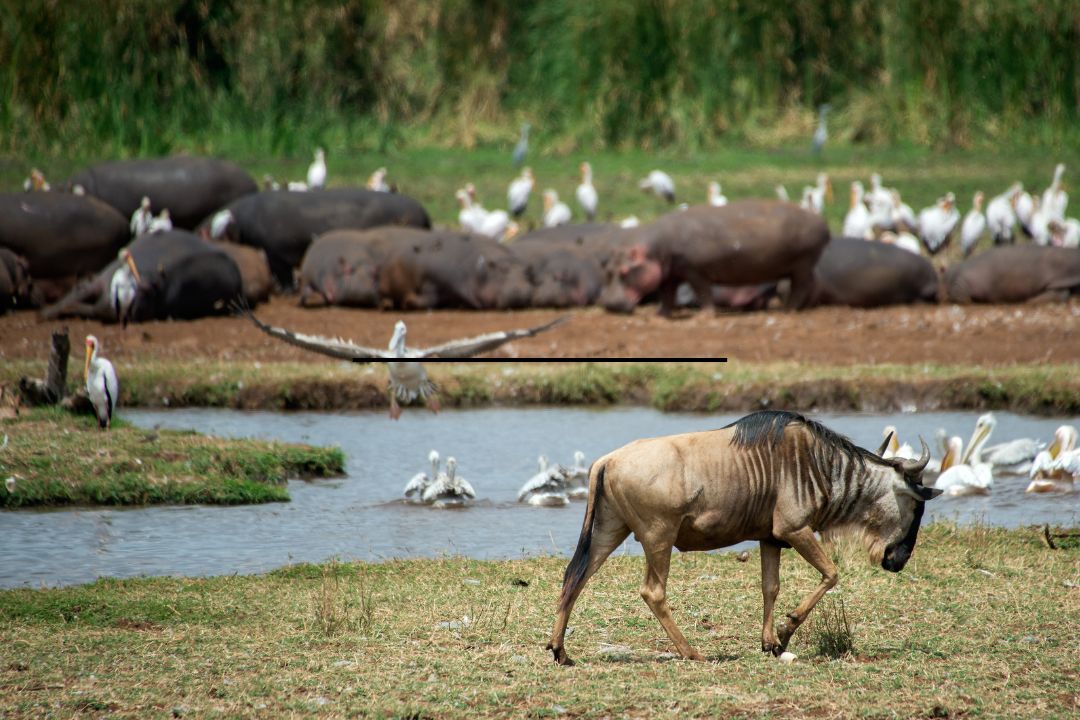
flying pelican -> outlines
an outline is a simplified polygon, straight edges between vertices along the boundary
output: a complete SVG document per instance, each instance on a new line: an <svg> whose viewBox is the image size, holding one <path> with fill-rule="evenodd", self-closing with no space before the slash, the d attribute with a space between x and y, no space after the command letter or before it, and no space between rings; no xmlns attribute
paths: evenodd
<svg viewBox="0 0 1080 720"><path fill-rule="evenodd" d="M925 208L919 213L918 222L919 234L928 252L933 255L946 247L952 233L960 219L960 214L955 208L955 197L953 193L949 192L932 206Z"/></svg>
<svg viewBox="0 0 1080 720"><path fill-rule="evenodd" d="M151 208L151 202L148 196L142 196L140 205L132 214L129 225L132 238L149 232L154 218Z"/></svg>
<svg viewBox="0 0 1080 720"><path fill-rule="evenodd" d="M988 464L982 463L972 465L958 460L962 457L963 441L959 436L952 436L948 442L948 450L941 462L941 472L935 482L934 487L945 491L945 494L955 496L979 494L988 494L993 484L992 472Z"/></svg>
<svg viewBox="0 0 1080 720"><path fill-rule="evenodd" d="M316 148L313 161L309 166L306 177L307 181L307 187L311 189L320 189L324 187L327 179L327 167L325 161L325 151L321 148Z"/></svg>
<svg viewBox="0 0 1080 720"><path fill-rule="evenodd" d="M650 172L647 177L639 182L639 189L645 191L649 191L673 204L675 203L675 189L674 182L669 174L657 169Z"/></svg>
<svg viewBox="0 0 1080 720"><path fill-rule="evenodd" d="M534 177L531 168L525 167L522 171L521 175L510 183L507 194L508 206L512 214L515 218L519 217L525 212L534 183Z"/></svg>
<svg viewBox="0 0 1080 720"><path fill-rule="evenodd" d="M403 492L407 502L414 504L423 504L423 493L431 483L435 482L439 475L439 466L440 458L439 454L436 450L432 449L429 454L428 458L431 465L431 473L430 477L426 472L420 472L413 476L405 487Z"/></svg>
<svg viewBox="0 0 1080 720"><path fill-rule="evenodd" d="M89 334L86 338L86 357L84 371L86 391L97 415L100 428L109 429L119 396L119 386L115 368L109 360L98 356L99 342L95 336Z"/></svg>
<svg viewBox="0 0 1080 720"><path fill-rule="evenodd" d="M521 167L524 161L528 151L528 136L531 126L528 122L522 123L519 139L513 150L512 159L514 167Z"/></svg>
<svg viewBox="0 0 1080 720"><path fill-rule="evenodd" d="M246 307L234 306L235 310L244 314L261 330L271 336L301 348L339 359L361 362L386 362L389 373L390 418L397 420L402 413L399 402L411 402L418 398L422 399L433 412L439 411L437 389L418 360L429 358L467 358L491 351L512 340L534 336L565 321L568 315L542 325L530 328L493 332L465 339L454 340L427 348L406 348L406 327L403 321L397 321L387 349L368 348L344 339L302 334L263 323Z"/></svg>
<svg viewBox="0 0 1080 720"><path fill-rule="evenodd" d="M585 464L585 453L579 450L574 452L574 465L566 471L567 479L567 494L570 499L587 499L589 490L589 466Z"/></svg>
<svg viewBox="0 0 1080 720"><path fill-rule="evenodd" d="M1055 430L1053 441L1047 449L1039 452L1036 456L1029 472L1030 482L1025 491L1034 493L1055 492L1071 492L1075 481L1080 474L1080 455L1075 449L1078 433L1074 426L1062 425Z"/></svg>
<svg viewBox="0 0 1080 720"><path fill-rule="evenodd" d="M476 497L473 487L462 477L456 475L457 460L452 456L446 459L446 473L440 473L436 479L422 492L422 501L437 508L463 507L472 499Z"/></svg>
<svg viewBox="0 0 1080 720"><path fill-rule="evenodd" d="M1014 183L1004 192L991 199L987 207L986 216L989 231L995 245L1006 244L1011 244L1013 240L1013 229L1017 221L1016 214L1014 208L1023 187L1021 183Z"/></svg>
<svg viewBox="0 0 1080 720"><path fill-rule="evenodd" d="M708 182L707 191L707 195L709 206L720 207L727 205L728 199L722 194L720 182L715 181Z"/></svg>
<svg viewBox="0 0 1080 720"><path fill-rule="evenodd" d="M141 278L129 248L123 248L119 253L121 264L113 274L110 283L110 301L117 320L126 328L137 294Z"/></svg>
<svg viewBox="0 0 1080 720"><path fill-rule="evenodd" d="M152 220L147 232L150 233L166 232L173 229L173 225L171 219L169 210L165 208L156 216Z"/></svg>
<svg viewBox="0 0 1080 720"><path fill-rule="evenodd" d="M543 221L543 225L548 228L566 224L570 222L572 218L572 214L569 207L564 203L559 200L557 192L553 189L549 189L544 190L543 197L544 206Z"/></svg>
<svg viewBox="0 0 1080 720"><path fill-rule="evenodd" d="M986 413L978 418L965 461L970 460L974 463L986 462L996 472L1008 474L1026 474L1029 470L1031 463L1045 443L1029 438L1016 439L983 448L996 426L996 417L991 413Z"/></svg>
<svg viewBox="0 0 1080 720"><path fill-rule="evenodd" d="M1052 184L1043 192L1041 206L1049 220L1064 220L1068 202L1068 195L1063 188L1062 177L1065 171L1065 164L1058 163L1055 168Z"/></svg>
<svg viewBox="0 0 1080 720"><path fill-rule="evenodd" d="M832 187L831 182L827 173L823 172L818 174L815 186L812 188L810 196L812 209L815 213L821 215L824 211L826 200L832 202Z"/></svg>
<svg viewBox="0 0 1080 720"><path fill-rule="evenodd" d="M518 502L539 506L565 506L570 502L567 493L567 478L565 470L559 465L549 466L547 455L539 455L538 464L539 471L520 488L517 497Z"/></svg>
<svg viewBox="0 0 1080 720"><path fill-rule="evenodd" d="M597 209L598 199L598 195L592 181L592 171L590 163L586 162L582 162L580 166L581 182L576 189L576 197L578 202L584 210L588 222L592 222L595 218Z"/></svg>
<svg viewBox="0 0 1080 720"><path fill-rule="evenodd" d="M843 224L843 236L863 239L867 239L871 232L870 212L864 201L864 189L862 183L854 180L851 185L849 210L846 215Z"/></svg>
<svg viewBox="0 0 1080 720"><path fill-rule="evenodd" d="M368 189L379 192L391 192L391 187L386 181L387 169L384 167L379 167L370 175L366 185Z"/></svg>
<svg viewBox="0 0 1080 720"><path fill-rule="evenodd" d="M982 236L987 226L987 220L982 211L982 207L985 196L982 191L977 191L973 198L973 208L965 215L961 228L961 245L964 257L969 256Z"/></svg>
<svg viewBox="0 0 1080 720"><path fill-rule="evenodd" d="M819 115L818 124L812 139L812 148L815 155L820 154L828 138L826 122L826 115L830 107L828 104L822 104L819 108Z"/></svg>

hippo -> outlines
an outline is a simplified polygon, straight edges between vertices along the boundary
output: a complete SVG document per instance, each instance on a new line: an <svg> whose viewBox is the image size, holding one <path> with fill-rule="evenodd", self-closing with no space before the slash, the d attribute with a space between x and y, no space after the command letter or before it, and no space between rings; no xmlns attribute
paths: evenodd
<svg viewBox="0 0 1080 720"><path fill-rule="evenodd" d="M1030 245L993 247L949 268L943 280L943 295L946 301L961 303L1015 303L1032 301L1065 300L1071 295L1080 294L1080 249Z"/></svg>
<svg viewBox="0 0 1080 720"><path fill-rule="evenodd" d="M415 230L411 228L381 227L369 230L334 230L317 237L306 251L300 270L300 292L299 305L307 307L317 298L323 304L362 307L379 307L378 274L379 267L398 236L406 241L414 236Z"/></svg>
<svg viewBox="0 0 1080 720"><path fill-rule="evenodd" d="M704 307L713 307L711 285L756 285L786 278L791 282L786 307L798 310L808 305L813 288L813 268L829 240L828 227L822 218L788 203L764 200L742 200L721 207L697 206L667 214L649 225L621 231L627 233L625 243L612 257L606 268L606 286L599 301L608 311L629 312L649 293L660 291L660 315L669 315L675 307L677 290L681 282L688 282Z"/></svg>
<svg viewBox="0 0 1080 720"><path fill-rule="evenodd" d="M0 312L16 307L20 307L29 304L31 287L31 281L28 262L24 258L5 248L0 247Z"/></svg>
<svg viewBox="0 0 1080 720"><path fill-rule="evenodd" d="M525 262L531 282L534 286L532 302L533 307L553 307L558 308L591 305L597 298L603 286L604 274L602 263L580 243L572 241L536 242L515 242L512 248L515 255Z"/></svg>
<svg viewBox="0 0 1080 720"><path fill-rule="evenodd" d="M243 289L243 295L249 306L253 307L257 304L268 300L274 288L274 284L265 252L260 249L235 243L219 241L210 241L211 245L221 250L231 257L241 274Z"/></svg>
<svg viewBox="0 0 1080 720"><path fill-rule="evenodd" d="M865 308L921 302L937 303L939 291L939 276L932 263L925 258L891 244L848 237L835 237L829 242L815 267L815 289L812 299L813 305L842 305Z"/></svg>
<svg viewBox="0 0 1080 720"><path fill-rule="evenodd" d="M112 206L128 220L139 206L143 196L149 197L154 213L167 208L174 228L192 229L208 215L237 198L256 192L258 188L253 178L244 170L230 161L210 157L179 156L173 157L116 161L99 163L74 174L64 186L69 190L78 185L89 195L97 198Z"/></svg>
<svg viewBox="0 0 1080 720"><path fill-rule="evenodd" d="M0 193L0 245L25 259L32 279L64 280L69 288L77 277L96 272L116 257L118 252L129 240L128 221L112 207L93 198L54 192Z"/></svg>
<svg viewBox="0 0 1080 720"><path fill-rule="evenodd" d="M232 202L220 213L206 219L200 226L200 232L215 239L225 239L260 248L266 251L274 277L283 288L293 288L293 269L299 266L314 236L336 229L363 229L384 225L393 225L430 228L431 224L428 214L418 202L404 195L362 189L339 188L307 192L270 191L251 194Z"/></svg>
<svg viewBox="0 0 1080 720"><path fill-rule="evenodd" d="M142 321L167 318L192 319L229 312L229 303L241 297L244 290L241 272L227 252L184 229L142 234L128 246L141 279L129 320ZM44 319L77 316L110 322L117 320L109 294L113 274L122 260L116 259L91 279L83 283L58 302L41 311Z"/></svg>
<svg viewBox="0 0 1080 720"><path fill-rule="evenodd" d="M450 231L408 231L412 237L402 237L406 229L399 229L399 235L379 270L379 292L381 308L426 309L440 307L461 307L477 309L505 309L525 307L531 302L533 289L528 277L525 264L505 246L489 238Z"/></svg>

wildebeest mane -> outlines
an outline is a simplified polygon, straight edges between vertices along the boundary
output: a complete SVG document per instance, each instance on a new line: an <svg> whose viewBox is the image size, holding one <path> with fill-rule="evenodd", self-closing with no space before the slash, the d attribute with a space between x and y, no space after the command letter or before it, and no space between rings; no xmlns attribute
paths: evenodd
<svg viewBox="0 0 1080 720"><path fill-rule="evenodd" d="M782 441L785 429L789 425L796 424L804 426L821 446L819 450L824 450L829 456L841 455L859 467L864 468L867 461L884 464L881 458L869 451L856 445L848 438L796 412L776 410L763 410L748 415L728 425L724 429L735 427L735 432L731 444L741 448L765 447L772 450Z"/></svg>

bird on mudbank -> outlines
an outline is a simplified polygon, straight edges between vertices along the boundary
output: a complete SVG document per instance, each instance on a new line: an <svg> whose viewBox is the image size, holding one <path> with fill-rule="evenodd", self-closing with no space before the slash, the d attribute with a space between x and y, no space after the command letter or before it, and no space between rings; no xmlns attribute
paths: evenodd
<svg viewBox="0 0 1080 720"><path fill-rule="evenodd" d="M110 281L110 289L109 294L110 302L117 320L126 328L136 299L141 278L130 250L123 248L119 254L121 264L114 273Z"/></svg>
<svg viewBox="0 0 1080 720"><path fill-rule="evenodd" d="M320 189L325 187L327 176L327 168L325 160L325 151L321 148L317 148L315 151L314 161L309 165L306 178L307 180L306 184L308 188L315 189Z"/></svg>
<svg viewBox="0 0 1080 720"><path fill-rule="evenodd" d="M119 395L118 380L114 366L109 360L98 356L99 342L95 336L89 334L86 338L86 357L84 369L85 386L99 423L100 428L106 429L110 427Z"/></svg>
<svg viewBox="0 0 1080 720"><path fill-rule="evenodd" d="M639 189L646 192L652 191L657 196L665 200L669 203L674 204L675 200L675 189L674 182L670 175L660 170L652 170L647 177L639 182Z"/></svg>
<svg viewBox="0 0 1080 720"><path fill-rule="evenodd" d="M301 348L339 359L361 362L386 362L389 373L390 418L397 420L402 413L399 403L411 403L420 397L434 413L440 409L436 385L428 378L425 367L417 360L467 358L491 351L512 340L534 336L564 322L568 316L563 316L545 324L529 328L492 332L469 338L454 340L427 348L406 348L406 324L399 320L395 325L393 335L386 349L364 347L344 339L298 333L261 322L247 307L236 305L233 309L245 315L260 329L271 336Z"/></svg>

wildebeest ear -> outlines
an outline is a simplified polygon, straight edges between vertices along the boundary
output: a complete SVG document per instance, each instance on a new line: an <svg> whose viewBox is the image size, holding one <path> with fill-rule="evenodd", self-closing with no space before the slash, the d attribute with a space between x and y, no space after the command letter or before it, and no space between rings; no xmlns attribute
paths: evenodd
<svg viewBox="0 0 1080 720"><path fill-rule="evenodd" d="M944 491L938 488L930 487L920 485L915 487L916 491L924 501L933 499L941 495Z"/></svg>
<svg viewBox="0 0 1080 720"><path fill-rule="evenodd" d="M882 456L885 451L888 447L894 435L894 432L890 431L886 436L876 452L879 457Z"/></svg>

